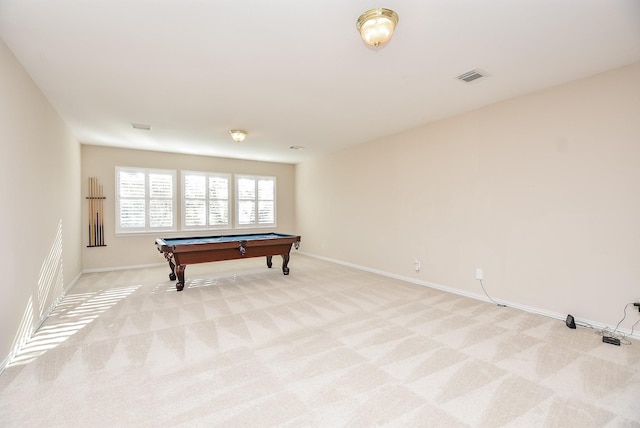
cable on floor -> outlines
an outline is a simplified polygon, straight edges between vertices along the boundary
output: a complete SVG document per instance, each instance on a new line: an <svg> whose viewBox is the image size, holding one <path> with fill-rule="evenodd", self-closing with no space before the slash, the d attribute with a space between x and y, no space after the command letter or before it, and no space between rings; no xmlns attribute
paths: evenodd
<svg viewBox="0 0 640 428"><path fill-rule="evenodd" d="M483 285L482 280L483 279L478 279L482 288L482 289L489 300L498 306L502 307L506 307L506 305L504 304L498 303L493 299L492 299L486 291Z"/></svg>

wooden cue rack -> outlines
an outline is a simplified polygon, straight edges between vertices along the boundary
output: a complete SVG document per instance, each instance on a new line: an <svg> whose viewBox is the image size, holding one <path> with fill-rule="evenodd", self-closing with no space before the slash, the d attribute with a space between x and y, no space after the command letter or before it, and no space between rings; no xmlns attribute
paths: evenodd
<svg viewBox="0 0 640 428"><path fill-rule="evenodd" d="M87 247L102 247L106 246L104 238L104 201L106 198L103 194L103 185L98 183L97 177L89 177L88 182L88 195L86 198L89 204L88 212L89 244Z"/></svg>

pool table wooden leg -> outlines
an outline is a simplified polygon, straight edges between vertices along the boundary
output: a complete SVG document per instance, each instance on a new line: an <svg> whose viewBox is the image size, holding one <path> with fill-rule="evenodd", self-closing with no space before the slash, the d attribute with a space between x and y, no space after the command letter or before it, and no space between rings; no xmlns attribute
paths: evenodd
<svg viewBox="0 0 640 428"><path fill-rule="evenodd" d="M268 268L272 268L272 256L266 256L266 260L267 266Z"/></svg>
<svg viewBox="0 0 640 428"><path fill-rule="evenodd" d="M187 265L176 265L177 269L176 270L178 282L176 284L176 290L178 291L182 291L184 287L185 284L184 273L186 266Z"/></svg>
<svg viewBox="0 0 640 428"><path fill-rule="evenodd" d="M281 255L283 260L283 264L282 268L284 276L285 275L289 275L289 271L288 264L290 258L289 253L287 253Z"/></svg>
<svg viewBox="0 0 640 428"><path fill-rule="evenodd" d="M167 261L168 261L171 271L172 272L168 275L171 281L176 280L175 269L175 265L173 261L173 254L168 252L164 252L164 256Z"/></svg>
<svg viewBox="0 0 640 428"><path fill-rule="evenodd" d="M169 275L170 280L172 281L176 280L175 268L175 264L170 260L169 263L171 271L171 272Z"/></svg>

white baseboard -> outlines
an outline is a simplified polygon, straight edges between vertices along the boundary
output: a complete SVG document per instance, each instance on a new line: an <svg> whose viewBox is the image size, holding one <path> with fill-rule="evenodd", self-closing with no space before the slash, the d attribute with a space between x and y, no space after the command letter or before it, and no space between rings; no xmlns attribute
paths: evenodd
<svg viewBox="0 0 640 428"><path fill-rule="evenodd" d="M314 258L369 272L411 283L436 289L450 293L463 296L490 303L496 303L527 312L563 321L566 320L567 314L563 314L521 304L514 302L496 299L490 299L486 296L430 282L420 280L375 269L368 267L342 261L300 251L300 254ZM617 327L604 324L591 320L575 318L576 325L589 328L596 330L614 331ZM625 336L640 339L640 328L632 333L630 329L621 328L617 328L616 332Z"/></svg>

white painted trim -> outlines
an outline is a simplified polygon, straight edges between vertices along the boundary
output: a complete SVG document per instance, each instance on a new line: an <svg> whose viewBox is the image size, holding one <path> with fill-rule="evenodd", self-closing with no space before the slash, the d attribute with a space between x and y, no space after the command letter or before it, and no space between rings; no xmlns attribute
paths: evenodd
<svg viewBox="0 0 640 428"><path fill-rule="evenodd" d="M361 270L404 281L454 294L463 296L490 303L495 303L504 305L508 307L543 316L560 320L565 322L567 315L550 311L513 302L492 298L492 301L486 296L468 292L454 288L405 276L395 274L363 266L300 251L300 254L314 258ZM574 318L576 325L597 330L607 329L611 331L615 330L615 326L606 325L601 323L585 319ZM640 328L632 334L630 329L618 328L617 332L627 337L631 337L640 339Z"/></svg>

